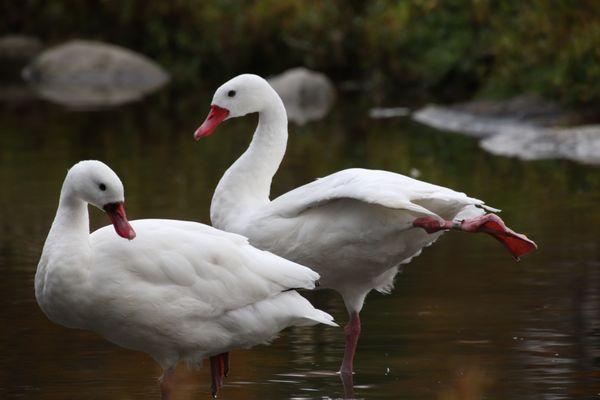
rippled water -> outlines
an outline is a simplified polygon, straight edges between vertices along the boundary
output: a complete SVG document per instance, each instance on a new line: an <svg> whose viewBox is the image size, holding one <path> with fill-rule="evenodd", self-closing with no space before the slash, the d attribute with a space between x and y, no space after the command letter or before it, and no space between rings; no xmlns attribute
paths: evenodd
<svg viewBox="0 0 600 400"><path fill-rule="evenodd" d="M301 127L292 126L287 156L274 182L273 195L342 168L359 166L420 175L420 179L462 190L504 210L503 217L510 226L533 237L541 249L517 263L491 238L457 233L448 234L404 269L391 296L370 294L363 312L363 332L356 361L355 395L367 399L600 399L600 169L561 161L527 162L490 156L479 149L474 139L428 130L404 119L370 120L363 100L350 98L338 103L327 119ZM80 159L93 158L104 160L113 167L125 182L129 218L164 217L207 222L211 193L225 169L240 155L249 141L255 118L229 122L210 138L195 144L191 135L206 114L210 97L202 94L185 95L170 93L153 97L140 104L96 112L72 112L40 102L0 105L0 344L0 398L55 399L135 399L158 398L156 379L161 371L148 356L117 347L90 333L66 329L49 322L35 305L33 279L41 248L55 211L60 187L67 168ZM326 327L288 329L271 345L232 353L232 370L220 397L227 399L317 399L342 397L344 391L336 373L343 353L343 330ZM189 372L183 365L177 371L176 399L209 398L209 368ZM342 324L346 318L341 298L330 290L307 294L315 304L333 313ZM93 211L92 226L97 227L108 223L100 212Z"/></svg>

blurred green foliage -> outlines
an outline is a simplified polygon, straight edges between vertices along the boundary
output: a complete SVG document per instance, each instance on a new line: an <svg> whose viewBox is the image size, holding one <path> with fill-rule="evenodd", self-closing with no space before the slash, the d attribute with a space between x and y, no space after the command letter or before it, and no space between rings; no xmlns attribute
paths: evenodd
<svg viewBox="0 0 600 400"><path fill-rule="evenodd" d="M495 0L421 0L401 1L381 0L361 1L355 0L307 1L300 0L216 1L184 0L157 1L137 0L0 0L0 13L6 23L1 33L25 33L35 35L52 44L71 38L98 39L126 46L151 56L169 68L177 81L191 82L249 71L269 75L293 66L302 65L323 71L337 79L363 79L393 95L397 93L434 93L456 98L475 95L502 96L525 92L535 92L569 104L600 104L600 1L596 0Z"/></svg>

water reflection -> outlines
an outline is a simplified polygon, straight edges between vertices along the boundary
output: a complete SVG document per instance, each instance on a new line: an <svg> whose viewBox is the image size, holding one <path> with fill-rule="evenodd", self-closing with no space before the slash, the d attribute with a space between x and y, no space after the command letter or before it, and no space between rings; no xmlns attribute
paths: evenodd
<svg viewBox="0 0 600 400"><path fill-rule="evenodd" d="M115 86L88 86L74 85L38 84L32 86L36 94L43 99L57 104L75 109L86 110L93 110L108 107L112 107L140 100L149 93L148 92L137 88L131 88Z"/></svg>
<svg viewBox="0 0 600 400"><path fill-rule="evenodd" d="M548 297L549 304L542 305L535 316L530 317L530 325L514 337L518 354L530 367L526 372L527 379L538 387L546 387L544 399L564 399L600 393L600 372L599 365L600 343L598 331L600 319L600 302L598 297L600 280L597 262L588 262L581 266L571 265L571 271L576 273L570 277L571 297Z"/></svg>
<svg viewBox="0 0 600 400"><path fill-rule="evenodd" d="M538 241L541 250L516 264L491 240L450 234L407 266L398 278L391 296L369 295L363 315L363 332L356 357L355 397L373 399L447 399L494 398L525 399L594 398L600 391L600 284L599 259L600 215L594 211L600 199L600 170L561 161L527 163L491 156L479 150L470 138L440 134L402 119L373 121L357 99L353 104L341 103L325 120L301 127L292 126L287 156L274 182L273 196L341 168L356 166L385 169L405 173L417 168L422 179L463 190L505 210L503 218ZM94 334L64 329L49 322L38 309L33 296L33 275L45 236L52 220L61 183L67 168L79 159L100 158L111 165L127 185L128 216L132 217L163 217L207 222L211 194L224 170L245 150L256 121L231 121L209 141L195 143L191 137L211 97L164 94L128 107L93 113L75 113L40 103L3 104L0 110L0 294L0 343L4 356L0 360L1 398L59 399L89 397L100 399L131 398L158 398L158 368L146 355L114 347ZM288 398L315 399L344 397L344 389L336 372L343 353L343 333L338 329L321 327L288 329L271 345L232 353L232 371L220 395L227 399ZM177 372L177 399L209 398L209 368L192 372L181 365ZM328 290L308 294L315 305L333 313L341 325L347 318L340 297ZM105 218L92 210L92 226L105 225Z"/></svg>

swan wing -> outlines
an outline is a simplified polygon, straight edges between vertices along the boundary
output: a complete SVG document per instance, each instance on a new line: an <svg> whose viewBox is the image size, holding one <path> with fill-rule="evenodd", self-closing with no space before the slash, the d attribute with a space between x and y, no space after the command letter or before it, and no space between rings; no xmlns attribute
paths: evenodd
<svg viewBox="0 0 600 400"><path fill-rule="evenodd" d="M440 186L421 181L399 174L386 171L363 169L348 169L330 175L293 190L273 200L270 204L272 212L284 217L294 217L309 209L340 199L352 199L371 204L375 204L388 208L407 211L416 216L430 216L440 218L452 218L466 206L475 206L487 209L491 211L500 211L486 206L483 201L470 197L463 193Z"/></svg>
<svg viewBox="0 0 600 400"><path fill-rule="evenodd" d="M207 318L245 307L275 296L288 289L303 288L312 289L320 276L310 269L249 245L247 239L242 236L221 231L199 223L169 220L139 220L130 222L137 234L136 240L127 241L117 237L110 226L99 229L89 237L94 251L94 263L90 272L92 284L97 286L98 292L102 286L107 296L131 296L132 301L159 304L171 304L193 310L198 317Z"/></svg>

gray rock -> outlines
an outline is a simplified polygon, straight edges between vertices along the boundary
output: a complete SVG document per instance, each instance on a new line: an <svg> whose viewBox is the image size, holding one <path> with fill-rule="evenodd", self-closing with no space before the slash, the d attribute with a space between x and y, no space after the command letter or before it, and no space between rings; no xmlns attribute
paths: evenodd
<svg viewBox="0 0 600 400"><path fill-rule="evenodd" d="M335 92L334 87L330 80L323 74L300 67L288 70L281 74L269 79L269 82L281 97L285 105L289 120L301 125L307 122L323 118L330 110L333 104L335 97Z"/></svg>
<svg viewBox="0 0 600 400"><path fill-rule="evenodd" d="M532 94L525 94L501 101L479 100L467 102L455 105L451 107L454 110L479 116L490 118L506 119L539 126L554 126L567 123L575 116L564 110L557 104Z"/></svg>
<svg viewBox="0 0 600 400"><path fill-rule="evenodd" d="M369 109L369 117L375 119L384 119L409 116L410 110L404 107L396 107L384 108L377 107Z"/></svg>
<svg viewBox="0 0 600 400"><path fill-rule="evenodd" d="M492 154L516 157L525 160L531 160L555 158L563 158L589 164L600 164L600 125L590 125L567 128L544 128L538 127L528 128L524 127L507 129L494 136L487 138L480 143L481 147Z"/></svg>
<svg viewBox="0 0 600 400"><path fill-rule="evenodd" d="M5 60L17 60L15 61L29 60L39 53L42 49L42 44L40 40L34 37L22 35L6 35L1 37L0 38L0 59Z"/></svg>
<svg viewBox="0 0 600 400"><path fill-rule="evenodd" d="M124 48L104 43L80 40L74 40L45 51L23 70L24 79L33 84L40 97L60 104L76 108L91 108L117 105L137 100L161 87L169 81L169 76L161 67L147 57Z"/></svg>
<svg viewBox="0 0 600 400"><path fill-rule="evenodd" d="M429 105L413 114L414 120L441 130L456 132L484 139L479 143L482 148L493 154L516 157L527 160L554 158L563 158L590 164L600 164L600 125L580 126L565 128L557 126L578 121L579 116L563 110L555 104L527 94L507 101L496 102L488 101L476 101L450 106Z"/></svg>
<svg viewBox="0 0 600 400"><path fill-rule="evenodd" d="M519 121L513 118L507 117L501 117L483 116L449 107L433 105L429 105L417 111L412 116L414 120L423 124L437 129L454 132L481 138L494 135L503 130L524 126L534 126L533 124Z"/></svg>
<svg viewBox="0 0 600 400"><path fill-rule="evenodd" d="M429 105L413 114L413 120L438 129L455 132L477 137L487 137L512 128L544 126L553 126L574 122L578 117L571 113L563 110L556 104L542 99L534 95L524 95L503 101L473 101L449 106Z"/></svg>

